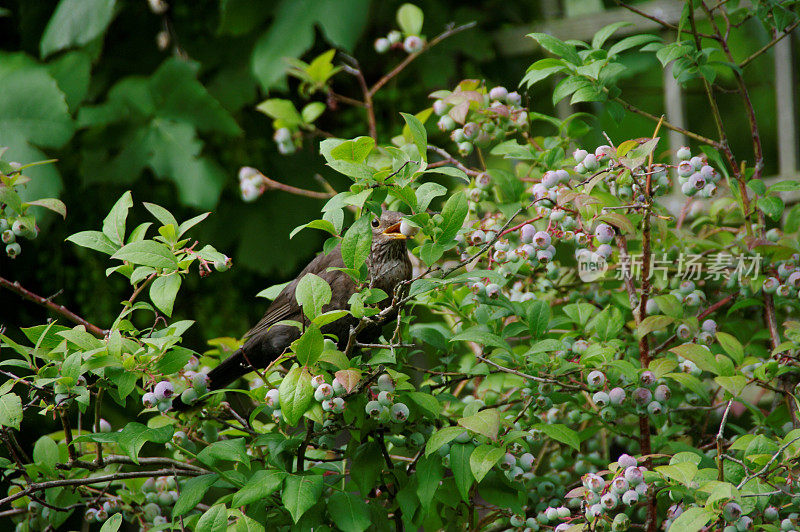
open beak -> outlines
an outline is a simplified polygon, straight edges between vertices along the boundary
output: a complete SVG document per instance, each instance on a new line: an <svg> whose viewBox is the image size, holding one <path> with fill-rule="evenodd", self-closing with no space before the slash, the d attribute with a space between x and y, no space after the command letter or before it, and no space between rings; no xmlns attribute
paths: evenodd
<svg viewBox="0 0 800 532"><path fill-rule="evenodd" d="M407 238L400 230L401 223L399 222L392 225L387 228L383 231L383 234L388 236L394 239L405 239Z"/></svg>

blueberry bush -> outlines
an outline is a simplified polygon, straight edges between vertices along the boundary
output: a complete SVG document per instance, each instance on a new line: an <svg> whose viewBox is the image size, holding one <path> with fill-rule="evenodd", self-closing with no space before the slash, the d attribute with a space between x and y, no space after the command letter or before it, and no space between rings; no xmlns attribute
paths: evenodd
<svg viewBox="0 0 800 532"><path fill-rule="evenodd" d="M406 3L373 48L393 65L378 81L368 82L356 59L335 49L290 65L298 94L270 97L257 107L273 120L275 145L283 154L313 148L351 184L341 192L326 182L324 193L288 185L246 166L239 173L241 200L250 203L272 188L325 200L320 216L294 230L325 233L324 253L341 243L345 270L361 287L346 309L322 312L332 293L321 277L306 276L295 294L311 325L277 361L225 390L209 391L206 373L240 345L236 338L218 338L202 354L182 344L192 322L171 317L184 279L230 270L231 259L191 235L208 213L180 222L165 208L124 193L98 228L73 234L64 245L85 247L105 257L108 275L126 280L130 296L99 326L1 276L2 287L50 309L59 319L21 330L25 343L0 334L0 424L5 453L0 459L6 491L0 511L19 531L52 529L233 530L556 530L788 531L800 529L800 471L799 376L800 206L786 206L786 194L800 189L797 180L764 180L764 147L743 71L798 25L795 2L708 2L689 0L677 25L648 16L678 35L674 41L611 24L585 42L529 34L550 56L532 63L516 91L473 78L439 90L402 115L405 126L389 139L379 139L375 96L420 55L472 25L450 26L430 38L422 9ZM630 104L618 85L628 57L654 55L683 86L700 87L717 134L704 137ZM413 278L390 295L369 286L365 263L372 240L369 219L386 208L401 211L415 268ZM0 199L4 273L38 230L32 207L46 207L66 217L66 207L54 198L22 202L26 166L2 161ZM589 103L618 120L631 113L652 119L652 134L644 138L610 138L597 147L580 140L596 123L590 112L559 118L533 111L528 88L555 79L552 102ZM344 352L318 328L348 313L366 324L397 311L377 344L359 344L353 332ZM737 94L750 125L751 153L733 153L724 124L729 111L718 104L722 94ZM364 136L340 138L315 123L343 105L362 110ZM754 19L772 34L767 47L733 53L729 38ZM45 417L58 420L62 430L42 435L27 449L16 437ZM684 135L689 146L668 146L662 134L669 128ZM337 83L350 76L361 92L340 94ZM128 214L142 211L153 219L129 228ZM195 408L180 413L172 407L177 396ZM280 284L258 294L269 299L279 294Z"/></svg>

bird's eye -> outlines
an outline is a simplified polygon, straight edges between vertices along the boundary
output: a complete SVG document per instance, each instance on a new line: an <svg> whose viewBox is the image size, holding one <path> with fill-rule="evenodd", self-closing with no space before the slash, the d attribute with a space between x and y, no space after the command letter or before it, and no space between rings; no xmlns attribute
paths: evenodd
<svg viewBox="0 0 800 532"><path fill-rule="evenodd" d="M377 228L380 224L380 222L377 218L372 220L371 224L373 228Z"/></svg>

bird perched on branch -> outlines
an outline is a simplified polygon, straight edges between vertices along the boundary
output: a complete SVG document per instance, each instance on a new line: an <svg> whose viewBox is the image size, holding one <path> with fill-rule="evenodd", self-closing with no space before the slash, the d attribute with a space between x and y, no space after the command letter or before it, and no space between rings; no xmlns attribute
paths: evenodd
<svg viewBox="0 0 800 532"><path fill-rule="evenodd" d="M308 321L295 297L295 290L300 280L307 274L312 273L322 278L329 284L332 294L330 303L323 307L323 312L350 309L349 301L352 295L357 292L357 286L347 274L334 268L345 268L339 245L327 254L320 254L306 266L298 276L283 289L266 311L262 319L246 334L243 346L215 368L208 373L210 390L220 389L256 368L264 368L289 349L291 343L301 336L299 327L278 323L284 321L293 321L307 324ZM381 289L389 296L378 304L384 309L390 306L395 288L400 282L411 279L412 266L407 253L406 237L400 230L402 213L385 210L380 217L372 220L372 241L371 250L366 262L369 278L370 287ZM320 328L323 334L336 336L339 350L345 350L352 329L359 321L350 314ZM358 334L358 342L371 343L380 336L383 324L392 319L391 315L386 317L380 322L369 325ZM179 410L187 407L177 400L173 406Z"/></svg>

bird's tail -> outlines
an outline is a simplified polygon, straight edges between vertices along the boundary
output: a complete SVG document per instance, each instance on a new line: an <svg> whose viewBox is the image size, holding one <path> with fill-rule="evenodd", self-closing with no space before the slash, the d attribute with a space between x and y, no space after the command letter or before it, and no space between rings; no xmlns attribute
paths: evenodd
<svg viewBox="0 0 800 532"><path fill-rule="evenodd" d="M208 387L209 391L217 390L225 387L232 382L254 370L247 361L242 349L239 349L213 369L208 374ZM178 395L173 401L173 410L178 411L186 411L201 403L197 402L188 405L183 402Z"/></svg>

